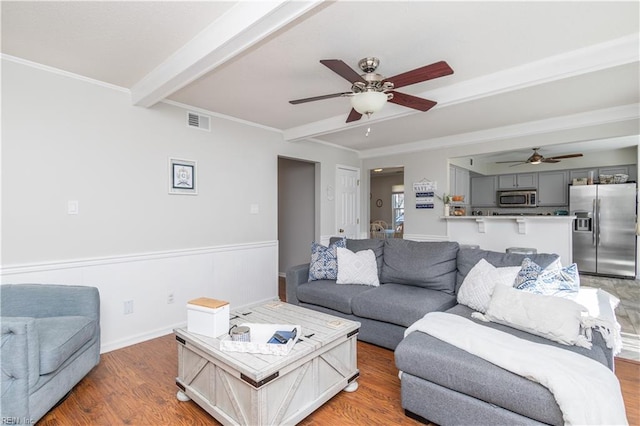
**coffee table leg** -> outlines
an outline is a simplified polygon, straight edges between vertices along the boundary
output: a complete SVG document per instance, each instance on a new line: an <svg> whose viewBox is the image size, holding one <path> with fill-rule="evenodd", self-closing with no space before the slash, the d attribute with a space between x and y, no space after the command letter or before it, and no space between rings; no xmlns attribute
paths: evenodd
<svg viewBox="0 0 640 426"><path fill-rule="evenodd" d="M182 390L179 390L176 396L178 400L182 402L186 402L190 400L191 398L185 394Z"/></svg>
<svg viewBox="0 0 640 426"><path fill-rule="evenodd" d="M355 392L358 388L358 382L354 380L350 383L344 388L343 387L343 391L348 392Z"/></svg>

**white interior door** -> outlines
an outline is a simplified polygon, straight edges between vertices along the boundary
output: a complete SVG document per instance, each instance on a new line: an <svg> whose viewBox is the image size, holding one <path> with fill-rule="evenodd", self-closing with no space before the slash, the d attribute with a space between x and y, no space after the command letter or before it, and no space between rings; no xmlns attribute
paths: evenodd
<svg viewBox="0 0 640 426"><path fill-rule="evenodd" d="M336 221L338 234L354 239L358 238L359 230L359 224L360 174L360 170L343 166L337 166L336 179Z"/></svg>

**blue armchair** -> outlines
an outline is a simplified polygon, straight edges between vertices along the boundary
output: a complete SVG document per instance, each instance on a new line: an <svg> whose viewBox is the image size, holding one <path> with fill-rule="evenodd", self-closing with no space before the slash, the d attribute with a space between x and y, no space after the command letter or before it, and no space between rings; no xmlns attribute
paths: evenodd
<svg viewBox="0 0 640 426"><path fill-rule="evenodd" d="M0 286L1 345L0 349L1 389L0 417L10 422L21 424L33 424L48 412L59 401L100 361L100 301L98 288L79 286L32 284L8 284Z"/></svg>

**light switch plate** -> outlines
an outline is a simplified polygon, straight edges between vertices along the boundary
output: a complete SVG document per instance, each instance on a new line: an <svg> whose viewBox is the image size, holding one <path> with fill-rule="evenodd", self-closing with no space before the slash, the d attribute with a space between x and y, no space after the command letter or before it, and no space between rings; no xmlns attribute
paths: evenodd
<svg viewBox="0 0 640 426"><path fill-rule="evenodd" d="M76 200L71 200L69 201L68 202L68 206L67 213L70 215L77 215L79 212L79 202Z"/></svg>

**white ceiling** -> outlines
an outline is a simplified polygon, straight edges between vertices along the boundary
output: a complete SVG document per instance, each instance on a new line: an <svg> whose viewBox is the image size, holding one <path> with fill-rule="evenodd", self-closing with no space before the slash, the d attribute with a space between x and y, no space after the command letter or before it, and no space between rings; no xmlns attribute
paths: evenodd
<svg viewBox="0 0 640 426"><path fill-rule="evenodd" d="M280 130L289 141L311 138L356 150L365 157L446 145L472 143L541 135L538 146L587 140L639 134L640 71L639 67L640 1L568 2L401 1L385 2L347 1L329 2L313 1L218 2L188 1L48 2L2 1L2 54L64 70L132 90L132 103L147 108L164 99ZM381 112L347 126L345 122L350 106L348 98L336 98L298 105L289 105L288 100L347 91L351 84L318 62L322 59L341 59L356 70L358 60L368 55L380 58L379 73L391 76L445 59L455 74L399 89L403 92L438 101L438 106L424 113L388 103Z"/></svg>

